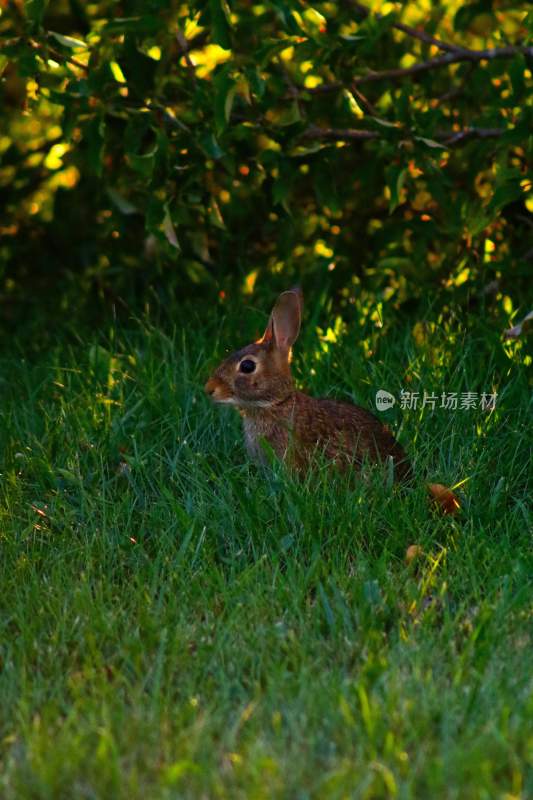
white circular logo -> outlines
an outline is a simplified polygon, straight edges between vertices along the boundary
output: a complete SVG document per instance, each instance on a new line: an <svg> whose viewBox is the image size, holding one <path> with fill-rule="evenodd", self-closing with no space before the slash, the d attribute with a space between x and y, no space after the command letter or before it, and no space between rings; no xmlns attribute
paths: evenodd
<svg viewBox="0 0 533 800"><path fill-rule="evenodd" d="M380 411L385 411L393 406L396 402L396 398L392 394L385 390L381 389L376 392L375 400L376 408Z"/></svg>

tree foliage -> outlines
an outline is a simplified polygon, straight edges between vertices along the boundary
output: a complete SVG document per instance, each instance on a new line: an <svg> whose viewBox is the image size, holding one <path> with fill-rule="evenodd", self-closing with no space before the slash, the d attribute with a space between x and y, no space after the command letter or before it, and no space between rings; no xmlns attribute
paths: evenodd
<svg viewBox="0 0 533 800"><path fill-rule="evenodd" d="M529 160L533 122L531 95L533 48L527 44L533 17L522 4L482 0L470 2L373 3L370 9L350 0L310 4L293 0L266 0L262 3L203 0L186 4L172 0L98 0L88 5L77 0L21 0L5 4L0 20L3 118L0 139L0 187L3 209L0 266L4 298L28 285L56 285L58 275L69 276L78 292L93 286L119 293L154 280L188 293L196 283L219 292L233 282L249 292L270 273L320 287L330 283L350 294L356 284L370 289L397 305L437 290L459 302L488 291L520 292L531 272L531 247L526 241L533 198Z"/></svg>

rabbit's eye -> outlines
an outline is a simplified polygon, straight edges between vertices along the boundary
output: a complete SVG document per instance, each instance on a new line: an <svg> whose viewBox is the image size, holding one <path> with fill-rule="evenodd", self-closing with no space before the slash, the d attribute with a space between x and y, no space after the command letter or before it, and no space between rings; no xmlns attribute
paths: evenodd
<svg viewBox="0 0 533 800"><path fill-rule="evenodd" d="M254 361L250 359L245 359L239 363L239 370L245 374L249 374L255 371L256 365Z"/></svg>

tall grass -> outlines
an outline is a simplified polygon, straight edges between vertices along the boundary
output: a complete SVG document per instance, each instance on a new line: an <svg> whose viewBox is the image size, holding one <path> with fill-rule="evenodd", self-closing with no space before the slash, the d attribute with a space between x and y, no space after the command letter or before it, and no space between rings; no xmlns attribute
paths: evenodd
<svg viewBox="0 0 533 800"><path fill-rule="evenodd" d="M320 468L300 483L277 464L265 472L248 463L233 410L214 408L203 395L202 384L223 348L244 344L256 321L233 320L154 326L143 320L81 338L64 334L38 357L9 344L1 356L0 796L6 800L86 798L458 798L526 798L533 795L531 752L533 709L531 673L531 402L526 369L514 344L505 349L494 332L478 323L467 330L454 322L419 327L400 322L378 337L353 325L318 336L313 326L307 327L295 354L295 375L314 392L350 398L371 408L376 390L499 391L496 410L394 409L384 414L413 458L419 481L410 490L390 490L382 474L357 482ZM429 508L424 484L429 479L459 486L464 509L458 518L440 517ZM420 546L419 557L406 564L405 553L411 543Z"/></svg>

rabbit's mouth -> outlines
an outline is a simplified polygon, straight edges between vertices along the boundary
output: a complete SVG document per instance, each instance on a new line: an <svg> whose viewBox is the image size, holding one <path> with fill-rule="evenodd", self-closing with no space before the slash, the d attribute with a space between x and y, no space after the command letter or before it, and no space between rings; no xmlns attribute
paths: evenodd
<svg viewBox="0 0 533 800"><path fill-rule="evenodd" d="M235 404L236 402L228 386L219 379L211 377L205 385L205 391L215 403Z"/></svg>

